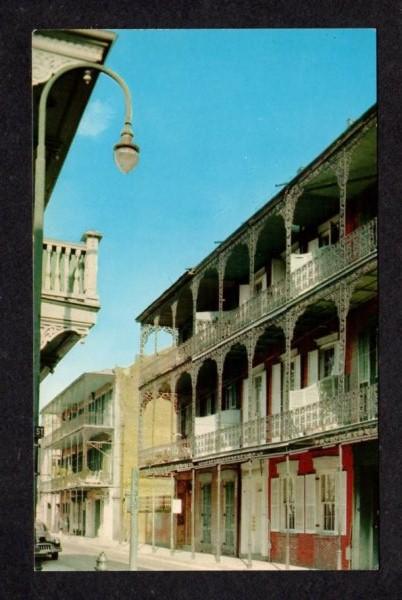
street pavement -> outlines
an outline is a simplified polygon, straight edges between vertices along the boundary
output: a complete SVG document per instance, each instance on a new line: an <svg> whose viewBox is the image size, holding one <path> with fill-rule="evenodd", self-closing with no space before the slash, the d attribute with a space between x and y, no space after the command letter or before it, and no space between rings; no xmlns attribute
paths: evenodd
<svg viewBox="0 0 402 600"><path fill-rule="evenodd" d="M247 560L223 555L218 563L213 554L195 553L194 559L189 551L176 550L172 554L169 549L159 547L153 550L150 545L140 544L138 554L138 571L227 571L247 570L276 571L286 570L284 564L253 560L251 570L247 566ZM60 535L62 550L57 561L47 560L42 563L43 571L95 571L97 556L103 551L107 557L106 570L111 571L129 571L129 546L127 542L123 543L97 538L89 538L78 536L72 536ZM290 566L290 570L307 570L301 567Z"/></svg>

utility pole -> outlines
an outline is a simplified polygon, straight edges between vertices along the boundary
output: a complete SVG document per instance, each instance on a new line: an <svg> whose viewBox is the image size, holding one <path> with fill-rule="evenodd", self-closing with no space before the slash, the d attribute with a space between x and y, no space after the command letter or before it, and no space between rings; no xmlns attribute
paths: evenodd
<svg viewBox="0 0 402 600"><path fill-rule="evenodd" d="M131 512L130 525L131 523L130 532L129 564L129 571L138 571L138 500L139 478L139 470L137 466L132 469L131 480L131 493L130 502Z"/></svg>

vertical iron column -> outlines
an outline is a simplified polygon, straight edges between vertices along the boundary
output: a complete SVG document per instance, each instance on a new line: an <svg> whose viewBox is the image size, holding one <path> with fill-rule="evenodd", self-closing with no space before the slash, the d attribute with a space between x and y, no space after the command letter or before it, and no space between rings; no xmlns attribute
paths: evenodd
<svg viewBox="0 0 402 600"><path fill-rule="evenodd" d="M170 475L171 481L171 504L170 525L170 553L174 555L174 518L173 505L175 493L175 482L173 470Z"/></svg>
<svg viewBox="0 0 402 600"><path fill-rule="evenodd" d="M195 560L195 470L193 467L192 472L192 486L191 507L191 558Z"/></svg>
<svg viewBox="0 0 402 600"><path fill-rule="evenodd" d="M220 562L221 556L221 466L219 462L217 468L217 518L216 541L216 562Z"/></svg>
<svg viewBox="0 0 402 600"><path fill-rule="evenodd" d="M342 570L342 520L341 518L342 514L341 510L342 488L342 477L343 459L342 444L339 444L339 455L338 472L337 499L337 514L338 528L337 551L337 570Z"/></svg>
<svg viewBox="0 0 402 600"><path fill-rule="evenodd" d="M155 483L154 476L153 474L151 478L152 484L152 550L153 554L156 550L155 543L155 488Z"/></svg>
<svg viewBox="0 0 402 600"><path fill-rule="evenodd" d="M248 464L248 506L249 516L248 539L248 551L247 568L252 569L252 523L253 519L252 502L252 461L250 460Z"/></svg>
<svg viewBox="0 0 402 600"><path fill-rule="evenodd" d="M289 453L287 453L286 458L286 556L285 560L286 564L286 570L289 570L290 558L290 532L289 527L290 515L289 511L290 507L289 498L290 484L289 461Z"/></svg>
<svg viewBox="0 0 402 600"><path fill-rule="evenodd" d="M137 562L138 558L138 496L139 474L139 470L137 466L131 470L131 489L130 502L131 506L130 525L130 531L131 529L130 537L129 560L129 570L134 571L138 570L138 566Z"/></svg>

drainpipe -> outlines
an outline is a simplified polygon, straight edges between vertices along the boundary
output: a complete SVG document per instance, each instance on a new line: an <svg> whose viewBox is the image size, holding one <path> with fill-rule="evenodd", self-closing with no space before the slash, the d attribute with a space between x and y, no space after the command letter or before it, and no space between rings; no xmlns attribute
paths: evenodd
<svg viewBox="0 0 402 600"><path fill-rule="evenodd" d="M286 515L287 519L286 526L286 556L285 560L286 566L285 565L286 570L289 570L290 556L290 541L289 518L289 507L290 509L289 500L289 480L290 476L289 469L289 452L287 452L286 459L286 476L287 480L286 487L286 509L287 514Z"/></svg>

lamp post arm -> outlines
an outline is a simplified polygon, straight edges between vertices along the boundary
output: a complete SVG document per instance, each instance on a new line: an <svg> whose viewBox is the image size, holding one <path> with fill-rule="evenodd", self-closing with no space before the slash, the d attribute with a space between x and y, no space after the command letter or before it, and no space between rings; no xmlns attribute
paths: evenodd
<svg viewBox="0 0 402 600"><path fill-rule="evenodd" d="M54 83L65 73L79 68L92 69L99 71L107 75L116 81L123 90L125 102L125 124L132 125L132 103L130 90L124 80L116 73L112 70L100 64L84 61L78 61L71 65L67 65L61 68L48 80L43 89L40 100L39 107L38 138L38 150L45 146L46 110L48 95Z"/></svg>

